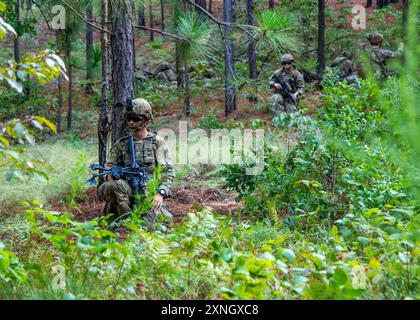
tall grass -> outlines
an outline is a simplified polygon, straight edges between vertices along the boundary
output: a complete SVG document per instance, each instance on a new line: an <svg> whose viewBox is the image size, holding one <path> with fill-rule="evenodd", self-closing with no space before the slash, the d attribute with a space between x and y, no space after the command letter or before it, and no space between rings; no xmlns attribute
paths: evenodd
<svg viewBox="0 0 420 320"><path fill-rule="evenodd" d="M31 146L28 146L24 156L28 159L37 159L42 160L47 164L44 170L49 177L48 183L35 177L24 177L20 179L13 177L9 182L6 174L12 170L12 166L2 165L0 169L0 215L7 214L10 208L18 205L23 201L29 201L36 200L42 203L67 191L70 185L69 177L76 166L81 166L80 159L81 155L85 153L84 164L85 172L78 172L79 175L83 174L87 179L88 173L88 163L94 162L97 158L95 145L89 145L81 143L73 144L65 140L52 143L44 143Z"/></svg>

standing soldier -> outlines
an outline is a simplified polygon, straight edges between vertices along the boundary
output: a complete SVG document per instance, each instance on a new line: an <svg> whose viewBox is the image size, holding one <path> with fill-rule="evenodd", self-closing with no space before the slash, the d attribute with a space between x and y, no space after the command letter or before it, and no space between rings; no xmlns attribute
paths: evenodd
<svg viewBox="0 0 420 320"><path fill-rule="evenodd" d="M353 58L353 54L349 51L343 51L342 55L338 57L331 63L330 67L335 68L336 68L337 72L339 76L340 80L345 80L350 84L354 84L355 87L360 88L356 70L355 65L352 60Z"/></svg>
<svg viewBox="0 0 420 320"><path fill-rule="evenodd" d="M373 32L367 35L367 39L370 44L370 53L371 59L377 67L375 69L378 71L375 73L380 74L380 78L385 78L391 76L398 75L395 71L390 70L387 66L387 63L390 58L395 58L401 56L402 52L402 44L397 51L393 51L382 48L383 41L384 39L383 35L377 32Z"/></svg>
<svg viewBox="0 0 420 320"><path fill-rule="evenodd" d="M271 77L269 83L270 86L275 88L275 93L272 97L272 110L275 116L282 112L292 113L297 111L297 96L303 94L304 86L304 81L303 76L296 68L293 64L294 60L293 56L289 54L286 54L281 57L282 68L275 71L275 72Z"/></svg>
<svg viewBox="0 0 420 320"><path fill-rule="evenodd" d="M145 167L148 176L152 176L156 167L161 166L161 178L160 185L157 192L154 197L154 208L144 218L148 223L157 221L157 214L161 213L165 216L171 216L164 206L164 199L170 195L170 189L172 185L175 174L168 147L164 138L160 137L154 132L148 129L147 126L152 120L152 110L150 104L144 99L139 98L132 101L133 109L125 113L124 117L130 132L129 134L117 140L111 150L109 157L105 165L108 170L115 164L126 167L131 165L129 147L127 141L131 134L134 140L135 158L139 166ZM116 210L119 217L125 216L131 213L134 202L134 195L131 187L124 177L117 180L113 179L112 175L106 175L106 181L98 188L98 195L100 200L109 202ZM144 193L148 185L144 185L143 191Z"/></svg>

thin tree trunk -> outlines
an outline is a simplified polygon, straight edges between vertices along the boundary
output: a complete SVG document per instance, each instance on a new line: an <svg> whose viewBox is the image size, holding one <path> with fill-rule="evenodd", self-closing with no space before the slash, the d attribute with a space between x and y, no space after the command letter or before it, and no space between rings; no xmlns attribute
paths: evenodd
<svg viewBox="0 0 420 320"><path fill-rule="evenodd" d="M154 29L153 12L152 3L149 3L149 21L150 19L149 24L150 28ZM154 33L151 29L150 32L150 41L154 41Z"/></svg>
<svg viewBox="0 0 420 320"><path fill-rule="evenodd" d="M212 7L213 1L211 0L209 0L208 10L211 14L212 12Z"/></svg>
<svg viewBox="0 0 420 320"><path fill-rule="evenodd" d="M164 0L160 0L160 4L161 18L161 27L162 25L161 30L163 31L165 27L165 24L164 19L165 21L164 12Z"/></svg>
<svg viewBox="0 0 420 320"><path fill-rule="evenodd" d="M188 117L191 113L190 106L190 83L187 61L186 57L184 57L183 61L184 59L183 73L185 77L185 83L184 81L185 87L185 108L186 114Z"/></svg>
<svg viewBox="0 0 420 320"><path fill-rule="evenodd" d="M57 79L58 97L58 107L56 124L57 130L59 133L62 129L62 122L63 102L63 75L62 77L61 73ZM62 33L63 31L58 29L57 31L56 29L56 45L59 53L61 56L60 52L62 47L62 37Z"/></svg>
<svg viewBox="0 0 420 320"><path fill-rule="evenodd" d="M183 86L184 81L184 77L182 59L180 47L181 43L180 39L176 39L175 42L175 69L177 76L177 87L179 88ZM177 19L178 15L182 12L182 8L185 7L185 2L181 3L178 2L178 1L174 1L176 2L173 2L173 15L174 29L176 30L178 26L177 25Z"/></svg>
<svg viewBox="0 0 420 320"><path fill-rule="evenodd" d="M67 61L68 67L68 76L69 80L68 93L68 105L67 124L67 128L69 131L72 127L72 123L73 93L73 67L71 61L71 47L69 31L66 28L65 32L66 50Z"/></svg>
<svg viewBox="0 0 420 320"><path fill-rule="evenodd" d="M408 39L407 40L408 32L408 25L409 7L409 0L403 0L403 8L402 17L403 31L403 35L404 43L406 43Z"/></svg>
<svg viewBox="0 0 420 320"><path fill-rule="evenodd" d="M182 59L180 47L180 40L177 39L176 42L176 58L175 65L177 76L177 86L178 88L183 86L184 82L184 69L182 63Z"/></svg>
<svg viewBox="0 0 420 320"><path fill-rule="evenodd" d="M146 26L145 21L145 12L144 3L142 2L143 3L139 3L138 12L138 22L139 26Z"/></svg>
<svg viewBox="0 0 420 320"><path fill-rule="evenodd" d="M198 5L204 9L206 9L206 0L195 0L194 2ZM201 15L202 13L203 15L202 11L197 8L196 9L197 13Z"/></svg>
<svg viewBox="0 0 420 320"><path fill-rule="evenodd" d="M248 54L249 76L249 78L255 80L257 77L257 72L256 59L257 61L256 52L256 45L254 40L252 36L250 35L249 34ZM254 25L254 0L247 0L247 21L248 25Z"/></svg>
<svg viewBox="0 0 420 320"><path fill-rule="evenodd" d="M93 69L92 71L93 63L93 44L94 40L93 29L92 25L88 23L86 23L86 78L87 82L86 87L85 89L86 93L92 93L93 91L92 83L93 77ZM90 3L87 8L86 11L86 17L88 21L92 23L93 19L92 4Z"/></svg>
<svg viewBox="0 0 420 320"><path fill-rule="evenodd" d="M269 0L269 9L274 9L275 5L275 0Z"/></svg>
<svg viewBox="0 0 420 320"><path fill-rule="evenodd" d="M133 99L134 93L134 74L133 61L134 57L133 42L133 28L132 19L130 13L130 9L131 1L126 0L125 5L114 5L111 1L111 17L112 25L111 29L112 65L112 85L113 101L112 124L112 143L124 135L125 131L123 116L126 109L126 104L128 99Z"/></svg>
<svg viewBox="0 0 420 320"><path fill-rule="evenodd" d="M62 83L62 77L60 74L57 80L58 92L58 107L56 125L58 133L59 132L61 131L62 117L63 102Z"/></svg>
<svg viewBox="0 0 420 320"><path fill-rule="evenodd" d="M109 88L110 86L109 81L110 69L109 62L110 64L109 47L109 36L107 32L102 31L101 36L102 67L102 81L101 104L101 110L98 125L98 144L99 164L104 165L106 161L107 151L110 146L108 146L107 141L109 141L108 137L113 133L108 130L108 116L109 108L108 110L109 98ZM108 25L105 21L109 21L109 7L108 0L102 0L101 9L101 13L102 27L104 30L108 30Z"/></svg>
<svg viewBox="0 0 420 320"><path fill-rule="evenodd" d="M20 43L19 34L17 34L14 39L14 58L18 66L17 69L19 69L19 64L21 63L20 50ZM17 25L19 24L20 20L20 0L16 0L15 6L16 24ZM17 81L20 81L19 77L16 76Z"/></svg>
<svg viewBox="0 0 420 320"><path fill-rule="evenodd" d="M325 47L324 49L325 42L325 0L318 0L318 47L317 66L317 70L318 74L323 74L325 67Z"/></svg>
<svg viewBox="0 0 420 320"><path fill-rule="evenodd" d="M234 46L233 41L231 36L232 30L232 26L224 26L225 54L225 114L226 116L230 113L235 109L235 89L232 82L235 74L234 67L234 53L233 55ZM224 21L228 23L232 23L233 21L232 17L233 13L233 0L224 0Z"/></svg>

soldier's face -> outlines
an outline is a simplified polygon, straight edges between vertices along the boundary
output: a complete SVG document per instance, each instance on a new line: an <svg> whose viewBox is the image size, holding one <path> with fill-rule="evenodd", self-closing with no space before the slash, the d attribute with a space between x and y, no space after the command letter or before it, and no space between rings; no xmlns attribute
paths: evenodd
<svg viewBox="0 0 420 320"><path fill-rule="evenodd" d="M128 119L127 117L127 122L128 126L131 131L135 131L140 130L146 127L148 122L148 120L144 117L129 117Z"/></svg>
<svg viewBox="0 0 420 320"><path fill-rule="evenodd" d="M292 63L290 62L283 62L282 65L285 70L289 70L292 66Z"/></svg>

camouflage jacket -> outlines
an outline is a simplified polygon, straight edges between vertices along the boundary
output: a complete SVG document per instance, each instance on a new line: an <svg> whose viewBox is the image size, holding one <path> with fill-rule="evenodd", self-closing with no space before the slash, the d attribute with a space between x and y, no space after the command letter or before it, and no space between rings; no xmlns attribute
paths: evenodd
<svg viewBox="0 0 420 320"><path fill-rule="evenodd" d="M169 196L170 194L170 190L172 186L175 175L174 167L169 154L169 149L164 138L160 137L154 132L149 130L148 134L145 138L141 139L134 138L135 154L138 165L145 166L149 176L153 175L153 171L157 166L161 166L162 169L159 189L164 189ZM110 168L114 164L119 164L123 166L130 166L130 155L127 143L127 138L130 136L128 135L117 140L111 150L105 165L106 168Z"/></svg>
<svg viewBox="0 0 420 320"><path fill-rule="evenodd" d="M384 76L388 76L390 72L392 73L387 67L387 60L401 56L403 50L399 49L397 51L393 51L385 49L380 48L380 47L375 45L371 45L370 49L370 53L372 61L374 61L376 65L380 68L381 72Z"/></svg>
<svg viewBox="0 0 420 320"><path fill-rule="evenodd" d="M287 71L283 69L279 69L274 72L274 73L270 78L269 84L272 86L274 85L274 79L275 75L279 75L281 77L288 83L289 87L288 89L292 91L293 93L297 92L301 95L303 94L304 88L304 82L303 75L295 68L293 68L289 70L291 71Z"/></svg>
<svg viewBox="0 0 420 320"><path fill-rule="evenodd" d="M339 56L341 57L337 57L331 64L331 67L334 67L339 68L340 73L341 73L343 78L347 77L354 74L355 68L354 63L349 59L343 56Z"/></svg>

